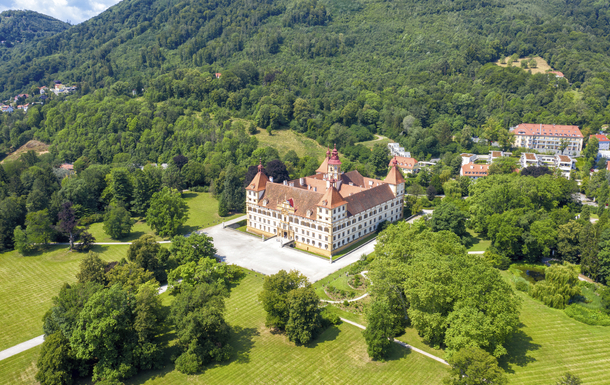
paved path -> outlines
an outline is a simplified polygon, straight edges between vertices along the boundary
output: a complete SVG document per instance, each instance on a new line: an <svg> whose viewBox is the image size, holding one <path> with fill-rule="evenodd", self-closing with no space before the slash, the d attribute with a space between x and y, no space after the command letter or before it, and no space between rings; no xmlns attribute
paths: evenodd
<svg viewBox="0 0 610 385"><path fill-rule="evenodd" d="M366 293L365 294L359 297L348 300L346 301L348 302L352 302L357 301L366 297L370 294ZM345 301L341 301L325 300L321 299L320 301L322 302L329 303L335 303L335 304L339 303L343 303Z"/></svg>
<svg viewBox="0 0 610 385"><path fill-rule="evenodd" d="M468 254L483 254L486 252L484 251L469 251Z"/></svg>
<svg viewBox="0 0 610 385"><path fill-rule="evenodd" d="M0 361L40 345L44 342L44 335L41 335L25 342L19 344L7 349L0 351ZM168 285L164 285L158 288L159 295L165 292L168 290Z"/></svg>
<svg viewBox="0 0 610 385"><path fill-rule="evenodd" d="M449 365L448 362L436 356L414 347L401 341L394 339L393 338L393 342L397 343L402 346L424 355L428 357L446 365ZM340 317L340 319L344 322L348 323L357 327L364 330L367 328L364 326L349 320Z"/></svg>

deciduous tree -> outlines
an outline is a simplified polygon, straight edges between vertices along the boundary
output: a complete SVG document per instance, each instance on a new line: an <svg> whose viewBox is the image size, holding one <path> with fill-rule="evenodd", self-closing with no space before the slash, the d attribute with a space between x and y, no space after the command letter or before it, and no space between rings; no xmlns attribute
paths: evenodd
<svg viewBox="0 0 610 385"><path fill-rule="evenodd" d="M164 187L162 190L154 194L151 200L151 204L147 212L146 220L148 224L155 232L163 237L175 235L181 226L185 223L188 218L188 206L182 197L180 192L174 189Z"/></svg>

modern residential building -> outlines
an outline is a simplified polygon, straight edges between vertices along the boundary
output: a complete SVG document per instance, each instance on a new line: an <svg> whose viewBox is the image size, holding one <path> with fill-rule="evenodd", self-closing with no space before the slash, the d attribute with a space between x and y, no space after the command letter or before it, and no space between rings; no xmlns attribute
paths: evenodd
<svg viewBox="0 0 610 385"><path fill-rule="evenodd" d="M574 126L547 124L526 124L524 123L510 129L515 138L514 146L529 149L534 149L538 152L542 153L561 154L565 154L573 156L578 156L582 150L583 146L583 136L578 126Z"/></svg>
<svg viewBox="0 0 610 385"><path fill-rule="evenodd" d="M594 135L590 135L590 139L594 137L598 139L599 146L598 147L599 151L606 151L610 150L610 141L605 134L596 134Z"/></svg>
<svg viewBox="0 0 610 385"><path fill-rule="evenodd" d="M500 151L490 151L487 161L490 164L492 164L494 160L504 157L508 157L512 155L512 153Z"/></svg>
<svg viewBox="0 0 610 385"><path fill-rule="evenodd" d="M522 153L520 158L520 162L521 168L525 168L531 166L538 166L540 165L540 161L538 155L533 153Z"/></svg>
<svg viewBox="0 0 610 385"><path fill-rule="evenodd" d="M462 162L462 166L470 163L474 163L478 158L479 157L475 154L463 153L462 155L461 153Z"/></svg>
<svg viewBox="0 0 610 385"><path fill-rule="evenodd" d="M488 176L489 169L490 165L488 164L482 164L468 163L461 166L460 175L463 176L467 176L474 180L484 177Z"/></svg>
<svg viewBox="0 0 610 385"><path fill-rule="evenodd" d="M565 178L570 179L571 170L575 168L575 160L569 156L563 155L555 155L552 160L551 166L558 169L562 172L561 173Z"/></svg>
<svg viewBox="0 0 610 385"><path fill-rule="evenodd" d="M395 159L397 163L397 167L405 174L411 174L415 172L416 172L416 166L418 163L416 159L409 157L397 156L396 155L394 159Z"/></svg>
<svg viewBox="0 0 610 385"><path fill-rule="evenodd" d="M401 147L399 143L388 143L388 147L392 156L397 156L407 158L411 158L411 156L410 152L404 151L406 150L402 147Z"/></svg>
<svg viewBox="0 0 610 385"><path fill-rule="evenodd" d="M247 231L267 237L279 237L286 243L294 242L298 248L326 256L330 256L352 245L376 230L379 224L385 221L395 222L403 217L403 205L405 189L404 179L398 168L396 159L392 159L389 172L385 180L380 180L364 177L357 171L342 172L337 150L333 149L332 154L327 151L327 156L314 175L290 181L286 181L282 184L276 183L266 176L261 165L257 174L246 188Z"/></svg>

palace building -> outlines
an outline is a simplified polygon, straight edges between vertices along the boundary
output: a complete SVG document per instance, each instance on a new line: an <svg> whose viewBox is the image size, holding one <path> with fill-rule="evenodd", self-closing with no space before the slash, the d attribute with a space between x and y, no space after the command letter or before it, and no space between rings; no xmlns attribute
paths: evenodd
<svg viewBox="0 0 610 385"><path fill-rule="evenodd" d="M395 222L403 217L403 205L405 188L403 176L397 167L397 162L395 158L390 162L390 170L384 181L363 177L358 171L342 172L336 147L332 152L328 151L325 159L314 175L282 183L275 183L263 173L263 168L260 164L258 173L246 188L247 228L249 232L270 237L281 237L287 242L294 242L297 247L318 254L329 256L334 255L375 231L380 223L384 221Z"/></svg>

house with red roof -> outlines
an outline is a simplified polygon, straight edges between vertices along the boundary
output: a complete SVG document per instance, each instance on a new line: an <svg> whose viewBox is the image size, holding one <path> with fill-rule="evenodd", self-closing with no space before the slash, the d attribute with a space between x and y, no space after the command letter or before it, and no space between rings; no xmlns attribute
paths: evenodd
<svg viewBox="0 0 610 385"><path fill-rule="evenodd" d="M490 164L482 164L468 163L461 166L460 173L461 176L466 176L473 180L476 180L480 178L488 176Z"/></svg>
<svg viewBox="0 0 610 385"><path fill-rule="evenodd" d="M578 156L582 150L583 146L584 138L578 126L549 124L533 124L523 123L514 127L510 130L514 135L514 146L516 147L535 150L540 153L559 154L574 156Z"/></svg>
<svg viewBox="0 0 610 385"><path fill-rule="evenodd" d="M610 141L605 134L596 134L594 135L590 135L590 139L594 137L598 139L599 145L598 151L606 151L610 150Z"/></svg>

